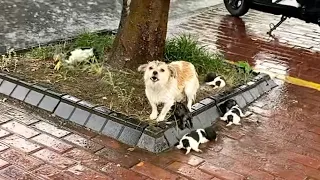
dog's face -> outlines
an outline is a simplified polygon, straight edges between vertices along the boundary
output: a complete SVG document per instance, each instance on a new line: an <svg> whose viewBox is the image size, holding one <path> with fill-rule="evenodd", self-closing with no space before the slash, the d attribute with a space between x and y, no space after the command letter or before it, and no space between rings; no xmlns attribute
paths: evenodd
<svg viewBox="0 0 320 180"><path fill-rule="evenodd" d="M157 83L158 84L166 84L168 81L170 77L175 77L176 75L175 69L171 66L170 65L160 61L153 61L146 64L140 65L138 69L138 71L143 71L144 73L144 80L146 83L150 83L149 82L153 84Z"/></svg>

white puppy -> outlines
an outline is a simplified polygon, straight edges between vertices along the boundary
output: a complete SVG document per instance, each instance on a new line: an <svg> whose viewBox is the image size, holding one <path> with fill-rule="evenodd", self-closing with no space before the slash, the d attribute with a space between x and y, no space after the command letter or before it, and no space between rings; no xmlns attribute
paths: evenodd
<svg viewBox="0 0 320 180"><path fill-rule="evenodd" d="M175 102L181 102L187 96L187 106L190 111L192 104L195 99L197 91L200 85L199 84L198 75L193 64L185 61L175 61L168 64L164 62L158 61L153 61L146 64L139 66L138 71L144 71L145 91L147 97L152 108L152 112L150 116L151 120L157 119L157 122L163 121L166 115ZM158 117L157 105L160 104L163 102L164 106Z"/></svg>

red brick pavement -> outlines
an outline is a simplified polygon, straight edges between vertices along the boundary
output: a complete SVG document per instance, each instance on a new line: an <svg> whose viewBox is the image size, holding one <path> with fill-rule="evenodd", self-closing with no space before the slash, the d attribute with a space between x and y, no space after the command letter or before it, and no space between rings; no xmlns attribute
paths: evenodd
<svg viewBox="0 0 320 180"><path fill-rule="evenodd" d="M174 150L156 155L137 149L133 149L114 140L83 129L63 128L57 126L34 112L30 112L10 102L0 103L0 179L22 179L26 180L41 179L67 180L84 179L90 180L99 179L112 179L187 179L236 180L240 179L261 180L291 180L320 179L320 104L319 106L320 92L310 89L283 84L249 107L255 114L244 121L242 126L234 126L227 128L222 122L218 122L218 142L202 145L203 153L192 153L186 156L182 151ZM207 41L213 46L217 47L232 59L251 58L253 64L262 58L262 66L287 73L298 73L298 77L304 76L311 81L319 75L310 76L304 72L307 67L317 68L312 59L314 55L312 51L298 50L290 46L292 42L305 41L306 33L297 38L300 31L309 33L310 39L316 39L313 35L317 32L300 26L297 32L286 42L290 45L275 44L262 38L255 38L260 33L253 30L261 28L256 24L263 20L268 19L266 15L259 13L255 16L251 14L245 17L245 24L251 29L248 36L236 30L243 27L243 22L229 17L224 17L225 11L209 11L208 16L204 13L192 19L196 21L205 19L202 23L212 19L206 25L211 27L212 34L218 32L216 39L208 33L204 33L209 27L190 24L184 28L197 29L205 35L201 42ZM319 41L309 41L313 47L317 47ZM230 24L234 29L224 28ZM274 63L273 59L280 59ZM313 51L317 48L308 48ZM261 20L256 22L256 18Z"/></svg>
<svg viewBox="0 0 320 180"><path fill-rule="evenodd" d="M291 180L320 179L320 107L316 100L320 97L320 92L305 88L283 84L249 107L255 114L248 119L244 120L243 126L226 128L222 122L218 123L218 129L219 140L215 143L210 143L202 145L203 153L192 153L186 156L183 151L175 150L156 155L137 149L133 149L105 136L95 134L84 129L62 128L37 116L37 113L30 113L8 102L0 104L2 110L1 117L7 121L0 123L0 179L52 179L56 180L73 179L161 179L211 179L215 180L222 179L228 180L253 179L286 179ZM19 114L33 119L33 123L27 123L21 118L16 118L11 114Z"/></svg>
<svg viewBox="0 0 320 180"><path fill-rule="evenodd" d="M259 69L267 69L280 74L284 74L315 82L320 83L320 54L317 52L320 51L320 29L319 25L309 24L293 18L289 19L285 22L274 32L276 39L270 38L266 33L269 29L269 23L275 24L279 21L280 17L252 10L247 14L241 18L230 17L223 5L218 5L192 17L186 20L182 24L169 26L169 35L186 32L196 35L201 43L206 46L209 50L221 52L228 59L234 61L246 60Z"/></svg>

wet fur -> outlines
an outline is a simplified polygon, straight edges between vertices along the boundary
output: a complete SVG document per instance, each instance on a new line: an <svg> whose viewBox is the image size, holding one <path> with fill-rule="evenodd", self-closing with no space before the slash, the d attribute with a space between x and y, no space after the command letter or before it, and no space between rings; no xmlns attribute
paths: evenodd
<svg viewBox="0 0 320 180"><path fill-rule="evenodd" d="M181 138L179 142L175 144L175 147L179 149L186 149L186 153L184 154L189 154L191 150L191 149L197 152L201 152L203 151L199 149L199 145L203 143L206 143L210 141L216 141L217 139L217 135L213 128L214 127L208 127L204 129L199 129L189 132L191 133L186 134Z"/></svg>
<svg viewBox="0 0 320 180"><path fill-rule="evenodd" d="M155 118L157 122L163 121L166 115L171 108L175 102L181 102L187 96L187 106L190 112L192 104L195 99L197 91L200 85L199 84L198 75L196 71L194 66L190 63L185 61L176 61L169 63L158 61L153 61L146 64L139 66L138 71L143 71L144 75L145 89L146 95L152 108L152 112L150 115L150 119L154 120ZM158 114L157 106L162 103L165 105L159 115Z"/></svg>
<svg viewBox="0 0 320 180"><path fill-rule="evenodd" d="M180 102L176 103L173 109L173 117L176 121L177 120L178 127L182 130L186 127L190 129L193 127L192 118L192 116L189 110L185 104Z"/></svg>
<svg viewBox="0 0 320 180"><path fill-rule="evenodd" d="M241 125L240 120L241 122L241 118L247 117L251 115L252 113L248 111L244 114L238 105L235 100L231 99L230 99L226 101L226 102L219 106L219 107L221 111L224 115L221 117L219 118L223 121L227 122L227 125L225 126L229 126L233 124L237 125Z"/></svg>

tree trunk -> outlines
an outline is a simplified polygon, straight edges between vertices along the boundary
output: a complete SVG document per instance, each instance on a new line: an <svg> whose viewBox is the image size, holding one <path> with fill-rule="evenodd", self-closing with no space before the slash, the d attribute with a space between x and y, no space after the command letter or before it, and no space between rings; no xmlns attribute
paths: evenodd
<svg viewBox="0 0 320 180"><path fill-rule="evenodd" d="M119 27L121 27L118 31L110 56L107 62L111 66L115 68L127 68L135 70L139 65L154 60L162 59L164 54L165 41L166 37L169 8L170 4L170 0L131 0L129 11L124 12L124 6L121 13L128 13L126 18L122 15Z"/></svg>

